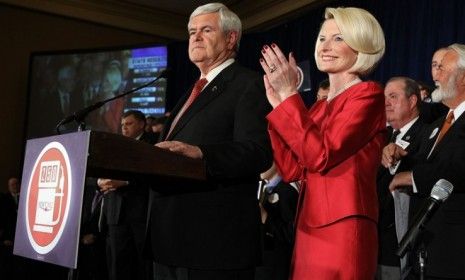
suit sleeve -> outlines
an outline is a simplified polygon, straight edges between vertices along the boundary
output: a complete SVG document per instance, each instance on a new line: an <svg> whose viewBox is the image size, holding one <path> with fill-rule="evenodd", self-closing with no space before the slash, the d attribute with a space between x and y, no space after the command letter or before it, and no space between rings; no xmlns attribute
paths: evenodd
<svg viewBox="0 0 465 280"><path fill-rule="evenodd" d="M208 174L214 178L221 179L226 179L256 176L270 167L272 160L272 155L270 141L266 129L266 121L265 116L272 109L268 102L267 102L263 85L257 74L257 78L248 78L240 81L241 85L238 89L242 92L238 95L239 100L235 105L229 104L235 107L234 117L232 131L232 141L228 141L220 143L206 144L198 145L203 153L206 162Z"/></svg>
<svg viewBox="0 0 465 280"><path fill-rule="evenodd" d="M320 128L309 115L299 95L291 96L274 109L268 116L271 125L287 145L299 163L311 172L325 172L354 154L365 145L379 132L380 125L384 120L384 97L379 87L371 83L353 91L340 111L335 113L328 112L332 119L328 120L326 128Z"/></svg>

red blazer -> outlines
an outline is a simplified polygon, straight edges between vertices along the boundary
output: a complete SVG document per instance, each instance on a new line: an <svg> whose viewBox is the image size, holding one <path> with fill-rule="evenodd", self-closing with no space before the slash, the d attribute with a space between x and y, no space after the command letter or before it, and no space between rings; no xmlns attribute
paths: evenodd
<svg viewBox="0 0 465 280"><path fill-rule="evenodd" d="M378 215L378 207L376 189L376 173L380 162L382 149L385 139L386 125L383 90L376 82L362 82L351 87L330 101L319 101L308 111L299 95L290 96L267 116L275 161L285 181L306 180L301 194L303 198L299 211L299 225L301 229L326 225L348 216L361 215L377 221Z"/></svg>

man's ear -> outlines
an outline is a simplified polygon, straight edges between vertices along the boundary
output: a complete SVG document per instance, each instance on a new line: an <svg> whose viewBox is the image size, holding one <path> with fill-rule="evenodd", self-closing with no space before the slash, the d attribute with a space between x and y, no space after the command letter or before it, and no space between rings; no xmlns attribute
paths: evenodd
<svg viewBox="0 0 465 280"><path fill-rule="evenodd" d="M416 95L412 94L409 98L410 104L410 109L412 109L416 107L418 102L421 102L421 100L419 100L419 99Z"/></svg>
<svg viewBox="0 0 465 280"><path fill-rule="evenodd" d="M237 41L238 39L238 33L235 31L229 31L227 35L227 40L228 44L227 45L228 49L230 49L235 50Z"/></svg>
<svg viewBox="0 0 465 280"><path fill-rule="evenodd" d="M458 81L460 86L465 86L465 70L462 70L458 77Z"/></svg>

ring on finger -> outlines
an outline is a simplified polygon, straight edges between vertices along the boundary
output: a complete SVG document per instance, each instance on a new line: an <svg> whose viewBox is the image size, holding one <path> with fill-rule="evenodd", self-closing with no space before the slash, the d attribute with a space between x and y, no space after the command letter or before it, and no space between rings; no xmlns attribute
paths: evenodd
<svg viewBox="0 0 465 280"><path fill-rule="evenodd" d="M271 64L269 68L270 73L272 73L276 71L277 69L276 65L272 64Z"/></svg>

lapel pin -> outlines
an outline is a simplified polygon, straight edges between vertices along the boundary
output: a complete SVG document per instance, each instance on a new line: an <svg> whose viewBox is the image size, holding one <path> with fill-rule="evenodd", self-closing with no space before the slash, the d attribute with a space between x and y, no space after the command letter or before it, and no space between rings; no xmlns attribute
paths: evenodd
<svg viewBox="0 0 465 280"><path fill-rule="evenodd" d="M408 140L406 141L410 140L410 135L407 135L405 138L405 140Z"/></svg>
<svg viewBox="0 0 465 280"><path fill-rule="evenodd" d="M213 86L211 90L213 92L217 91L217 86Z"/></svg>
<svg viewBox="0 0 465 280"><path fill-rule="evenodd" d="M434 138L437 133L439 129L437 126L432 132L429 138L430 139Z"/></svg>

